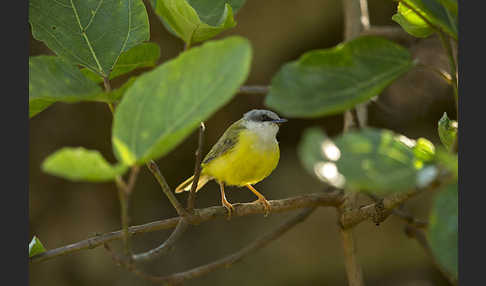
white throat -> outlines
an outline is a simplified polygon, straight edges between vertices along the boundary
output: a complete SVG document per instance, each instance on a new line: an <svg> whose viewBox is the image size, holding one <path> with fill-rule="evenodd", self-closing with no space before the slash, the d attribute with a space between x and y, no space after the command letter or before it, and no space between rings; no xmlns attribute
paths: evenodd
<svg viewBox="0 0 486 286"><path fill-rule="evenodd" d="M270 122L257 122L248 120L244 122L245 127L250 131L254 132L260 139L260 142L256 143L258 147L265 148L269 148L274 146L274 144L277 144L276 135L279 129L278 125Z"/></svg>

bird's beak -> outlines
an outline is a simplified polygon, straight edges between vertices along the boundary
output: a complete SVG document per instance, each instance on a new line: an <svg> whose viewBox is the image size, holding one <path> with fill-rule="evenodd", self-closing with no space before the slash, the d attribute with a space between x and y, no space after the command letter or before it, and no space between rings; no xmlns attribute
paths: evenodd
<svg viewBox="0 0 486 286"><path fill-rule="evenodd" d="M273 120L272 122L277 124L279 125L288 121L287 119L281 118L279 119Z"/></svg>

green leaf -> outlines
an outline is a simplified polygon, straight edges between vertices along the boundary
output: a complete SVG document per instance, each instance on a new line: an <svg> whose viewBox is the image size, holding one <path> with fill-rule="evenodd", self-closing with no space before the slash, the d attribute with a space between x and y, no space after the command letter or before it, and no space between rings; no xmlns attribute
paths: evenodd
<svg viewBox="0 0 486 286"><path fill-rule="evenodd" d="M429 218L429 226L427 231L427 235L433 255L440 266L447 272L457 279L458 275L458 187L457 183L449 185L443 189L436 195Z"/></svg>
<svg viewBox="0 0 486 286"><path fill-rule="evenodd" d="M230 5L234 14L236 14L238 11L244 4L247 0L188 0L187 2L192 6L197 13L200 19L205 23L212 26L216 26L223 21L225 13L225 9L226 3Z"/></svg>
<svg viewBox="0 0 486 286"><path fill-rule="evenodd" d="M88 79L80 72L78 68L67 63L60 58L55 56L37 56L29 58L29 118L43 110L53 103L58 101L65 102L76 102L84 100L98 100L98 94L102 92L101 88L96 84Z"/></svg>
<svg viewBox="0 0 486 286"><path fill-rule="evenodd" d="M225 30L234 27L236 23L233 16L233 10L230 4L225 3L223 11L218 21L214 21L216 14L211 14L210 9L218 8L213 4L219 4L210 2L198 3L196 6L200 11L205 10L203 21L197 11L185 0L157 0L156 5L152 4L155 8L155 12L163 19L164 25L171 28L168 30L174 34L185 42L190 44L204 41L211 38ZM204 20L212 22L211 24L204 22Z"/></svg>
<svg viewBox="0 0 486 286"><path fill-rule="evenodd" d="M426 139L421 137L416 140L416 143L414 147L413 146L413 150L415 157L415 165L417 168L421 168L424 164L425 163L431 162L435 157L435 147L432 142Z"/></svg>
<svg viewBox="0 0 486 286"><path fill-rule="evenodd" d="M368 36L364 36L329 49L310 51L301 56L299 60L285 64L272 79L270 91L264 102L269 107L288 117L303 117L308 118L340 113L379 94L386 87L401 75L408 71L414 64L410 54L407 49L383 38Z"/></svg>
<svg viewBox="0 0 486 286"><path fill-rule="evenodd" d="M446 7L441 4L442 0L404 0L401 2L404 2L415 9L434 26L438 27L448 34L456 40L457 40L458 29L457 22L457 15L450 12Z"/></svg>
<svg viewBox="0 0 486 286"><path fill-rule="evenodd" d="M92 0L88 1L70 0L30 0L29 5L29 20L34 38L43 42L58 55L63 57L74 64L85 66L102 76L108 76L121 54L140 43L149 39L149 25L147 13L142 0L119 1L115 0Z"/></svg>
<svg viewBox="0 0 486 286"><path fill-rule="evenodd" d="M348 132L340 136L334 141L336 145L340 150L341 157L336 162L339 172L343 174L346 180L346 185L352 189L369 191L378 194L382 194L407 190L416 186L419 171L415 166L414 141L402 135L398 135L388 130L382 130L371 128L367 128L360 131L354 131Z"/></svg>
<svg viewBox="0 0 486 286"><path fill-rule="evenodd" d="M457 0L438 0L441 4L449 10L452 14L453 15L457 17L458 11L458 5Z"/></svg>
<svg viewBox="0 0 486 286"><path fill-rule="evenodd" d="M398 6L398 10L396 14L392 16L392 20L396 22L408 33L416 37L424 38L429 36L434 33L434 29L429 26L423 19L410 9L406 6L399 2Z"/></svg>
<svg viewBox="0 0 486 286"><path fill-rule="evenodd" d="M121 54L112 71L110 74L109 79L113 79L117 77L128 73L138 68L147 67L154 67L157 61L160 57L160 47L154 43L149 42L140 44ZM103 82L103 78L96 73L87 68L83 68L81 71L89 78L98 83Z"/></svg>
<svg viewBox="0 0 486 286"><path fill-rule="evenodd" d="M442 143L448 150L452 149L456 139L458 126L457 121L450 120L448 117L446 112L445 111L443 115L441 118L438 122L438 132L440 139Z"/></svg>
<svg viewBox="0 0 486 286"><path fill-rule="evenodd" d="M140 164L164 155L170 151L196 128L200 122L205 120L219 108L230 101L237 91L239 87L246 79L249 72L252 52L250 44L246 39L239 37L229 37L222 40L209 42L184 52L177 57L140 76L127 91L117 108L114 117L112 137L114 152L118 159L128 165Z"/></svg>
<svg viewBox="0 0 486 286"><path fill-rule="evenodd" d="M46 251L45 247L43 245L39 239L35 236L34 236L29 244L29 257L39 254Z"/></svg>
<svg viewBox="0 0 486 286"><path fill-rule="evenodd" d="M454 177L457 178L458 174L458 158L457 154L452 154L451 152L440 147L439 149L438 147L435 157L435 162L440 166L451 172Z"/></svg>
<svg viewBox="0 0 486 286"><path fill-rule="evenodd" d="M128 166L122 164L112 165L106 161L98 151L92 150L88 150L82 147L73 148L65 147L55 152L45 159L42 165L42 170L52 175L58 176L69 180L76 181L102 182L114 180L118 176L122 175L128 168Z"/></svg>
<svg viewBox="0 0 486 286"><path fill-rule="evenodd" d="M328 140L328 137L322 129L318 127L312 127L305 130L299 143L297 149L298 154L301 162L308 172L315 175L315 167L317 163L323 161L323 154L322 148L324 141Z"/></svg>

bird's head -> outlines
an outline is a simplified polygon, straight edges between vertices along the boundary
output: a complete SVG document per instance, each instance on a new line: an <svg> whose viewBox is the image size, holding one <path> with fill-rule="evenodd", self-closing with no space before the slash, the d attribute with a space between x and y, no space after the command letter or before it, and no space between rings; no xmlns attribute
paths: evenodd
<svg viewBox="0 0 486 286"><path fill-rule="evenodd" d="M268 110L263 110L255 109L245 113L242 118L244 126L249 129L266 135L267 136L274 137L278 131L279 127L282 123L287 122L287 120L279 117L276 113Z"/></svg>

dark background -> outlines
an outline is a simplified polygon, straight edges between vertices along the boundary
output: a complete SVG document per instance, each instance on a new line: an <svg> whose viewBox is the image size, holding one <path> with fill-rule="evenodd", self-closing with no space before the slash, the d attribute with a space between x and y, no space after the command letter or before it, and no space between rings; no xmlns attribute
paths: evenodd
<svg viewBox="0 0 486 286"><path fill-rule="evenodd" d="M111 114L106 104L96 103L63 104L57 103L30 120L29 139L29 212L30 236L37 235L48 249L59 247L91 236L120 228L119 206L115 185L111 183L97 184L72 182L45 174L40 169L42 160L62 146L79 146L99 150L110 162L115 162L111 146ZM186 284L195 285L346 285L343 255L334 208L320 208L308 219L271 244L228 269L221 269ZM306 51L331 47L342 41L343 25L341 0L263 1L248 0L236 16L237 26L217 36L240 35L249 39L253 47L253 63L246 85L267 84L281 65L297 58ZM413 138L424 137L438 144L437 122L445 110L450 117L455 117L452 90L433 72L416 68L387 88L376 103L369 106L369 124L373 126L391 129ZM361 223L355 230L358 252L367 285L447 285L418 244L404 235L404 223L393 216L378 227L370 222ZM291 214L272 214L264 219L261 215L238 218L228 222L220 218L189 229L170 254L157 259L142 268L158 276L186 269L217 259L241 248ZM100 247L29 266L31 285L152 285L114 265L104 249ZM304 129L318 124L331 136L342 130L342 115L312 120L292 119L280 131L281 160L278 167L269 177L255 186L269 199L278 199L322 190L323 186L303 169L296 154L296 147ZM131 202L132 224L140 224L177 215L146 168L142 168ZM206 153L229 124L240 118L243 113L254 108L263 108L263 95L246 95L240 94L206 121ZM170 186L174 187L192 173L197 137L195 132L169 154L157 161ZM151 41L161 46L161 63L176 56L183 48L183 42L169 34L147 4L151 29ZM431 37L408 45L413 55L424 63L447 70L447 59L437 38ZM392 1L369 0L370 21L372 25L397 25L390 19L397 7ZM134 236L135 253L157 246L170 234L169 230ZM199 194L196 204L198 208L221 204L218 187L212 181ZM419 218L426 219L433 194L426 194L410 201L405 208ZM230 188L226 197L232 202L247 202L256 199L249 191ZM30 55L52 54L44 45L30 37ZM130 76L145 71L141 70L112 81L115 89ZM185 201L186 193L177 197Z"/></svg>

